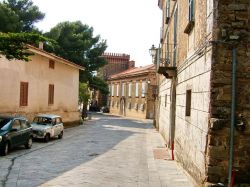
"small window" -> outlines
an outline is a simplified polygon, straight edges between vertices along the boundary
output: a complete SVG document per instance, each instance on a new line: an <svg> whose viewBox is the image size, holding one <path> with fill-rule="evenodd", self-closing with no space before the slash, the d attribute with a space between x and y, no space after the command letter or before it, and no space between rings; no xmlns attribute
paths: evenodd
<svg viewBox="0 0 250 187"><path fill-rule="evenodd" d="M141 97L145 97L146 91L146 82L144 80L142 83L142 90Z"/></svg>
<svg viewBox="0 0 250 187"><path fill-rule="evenodd" d="M48 93L49 91L48 96L48 103L49 105L53 105L54 103L54 86L55 85L51 84L49 85L49 89Z"/></svg>
<svg viewBox="0 0 250 187"><path fill-rule="evenodd" d="M116 87L117 95L116 95L118 98L119 94L119 84L117 84Z"/></svg>
<svg viewBox="0 0 250 187"><path fill-rule="evenodd" d="M128 85L128 96L131 97L132 88L132 84L131 81Z"/></svg>
<svg viewBox="0 0 250 187"><path fill-rule="evenodd" d="M187 90L186 93L186 116L191 116L191 90Z"/></svg>
<svg viewBox="0 0 250 187"><path fill-rule="evenodd" d="M18 120L14 120L13 124L12 125L12 129L20 130L21 126L20 125L20 121Z"/></svg>
<svg viewBox="0 0 250 187"><path fill-rule="evenodd" d="M165 107L167 107L167 93L165 96Z"/></svg>
<svg viewBox="0 0 250 187"><path fill-rule="evenodd" d="M124 98L125 94L125 83L122 83L122 95Z"/></svg>
<svg viewBox="0 0 250 187"><path fill-rule="evenodd" d="M21 129L26 129L30 127L29 122L25 120L21 120L20 123L21 121Z"/></svg>
<svg viewBox="0 0 250 187"><path fill-rule="evenodd" d="M60 118L56 118L56 123L58 124L62 123L62 119Z"/></svg>
<svg viewBox="0 0 250 187"><path fill-rule="evenodd" d="M184 33L189 34L192 30L194 26L195 15L195 11L194 0L188 0L189 7L188 14L189 14L188 17L188 23L184 31Z"/></svg>
<svg viewBox="0 0 250 187"><path fill-rule="evenodd" d="M20 85L20 106L28 106L28 82L21 82Z"/></svg>
<svg viewBox="0 0 250 187"><path fill-rule="evenodd" d="M170 0L166 0L166 18L165 23L168 24L170 19Z"/></svg>
<svg viewBox="0 0 250 187"><path fill-rule="evenodd" d="M138 97L139 97L139 83L137 81L135 84L136 89L135 92L135 96Z"/></svg>
<svg viewBox="0 0 250 187"><path fill-rule="evenodd" d="M49 68L54 69L55 67L55 61L51 60L49 60Z"/></svg>

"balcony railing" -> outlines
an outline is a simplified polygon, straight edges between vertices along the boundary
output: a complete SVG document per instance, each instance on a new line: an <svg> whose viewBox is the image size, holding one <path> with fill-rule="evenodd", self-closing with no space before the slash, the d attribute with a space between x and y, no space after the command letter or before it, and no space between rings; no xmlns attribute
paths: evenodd
<svg viewBox="0 0 250 187"><path fill-rule="evenodd" d="M163 43L165 44L162 44L161 48L158 49L157 58L157 71L159 74L163 74L166 78L171 78L175 76L176 76L176 70L177 52L177 44Z"/></svg>

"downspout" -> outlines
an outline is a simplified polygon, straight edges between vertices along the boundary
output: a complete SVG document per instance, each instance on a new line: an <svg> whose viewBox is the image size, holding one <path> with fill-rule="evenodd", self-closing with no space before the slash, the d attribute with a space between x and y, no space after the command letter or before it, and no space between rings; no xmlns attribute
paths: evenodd
<svg viewBox="0 0 250 187"><path fill-rule="evenodd" d="M176 77L173 77L172 79L172 83L171 100L171 105L170 112L171 110L170 117L170 134L171 132L170 136L171 150L172 161L173 159L174 161L174 147L175 131L175 119L176 103Z"/></svg>
<svg viewBox="0 0 250 187"><path fill-rule="evenodd" d="M229 164L228 172L229 174L229 180L228 187L233 187L235 174L233 170L233 166L234 154L233 156L234 150L234 139L235 121L236 101L236 80L237 62L237 49L234 47L232 51L233 58L232 65L232 88L231 93L232 91L231 104L231 119L230 136L230 147Z"/></svg>

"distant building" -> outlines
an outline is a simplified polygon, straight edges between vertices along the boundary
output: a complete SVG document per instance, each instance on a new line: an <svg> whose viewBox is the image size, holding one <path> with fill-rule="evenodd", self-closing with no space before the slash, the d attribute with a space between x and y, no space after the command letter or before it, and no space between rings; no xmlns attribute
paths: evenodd
<svg viewBox="0 0 250 187"><path fill-rule="evenodd" d="M108 78L113 75L119 73L128 69L136 67L135 66L135 61L130 60L130 55L117 53L104 53L102 56L108 63L98 71L98 76L102 78L103 80L107 81ZM93 102L96 102L99 107L102 106L106 105L107 101L107 96L105 95L100 94L99 91L94 91L93 100L96 100Z"/></svg>
<svg viewBox="0 0 250 187"><path fill-rule="evenodd" d="M107 80L110 76L121 72L134 67L135 66L135 62L130 60L130 55L125 54L113 53L105 53L101 56L106 60L107 60L108 64L106 64L103 68L102 67L98 73L102 76L104 80Z"/></svg>
<svg viewBox="0 0 250 187"><path fill-rule="evenodd" d="M108 101L108 104L110 108L110 113L115 114L132 117L139 118L154 118L155 112L156 75L155 70L155 65L149 65L147 66L137 68L133 68L111 76L108 80L109 87L110 93Z"/></svg>
<svg viewBox="0 0 250 187"><path fill-rule="evenodd" d="M34 115L41 113L51 113L61 115L65 123L71 123L79 120L78 102L79 92L79 70L84 70L84 68L78 65L54 55L46 52L41 49L31 46L30 45L28 50L35 54L30 57L32 61L26 62L15 60L9 61L1 55L0 62L0 115L22 115L31 120L33 119Z"/></svg>

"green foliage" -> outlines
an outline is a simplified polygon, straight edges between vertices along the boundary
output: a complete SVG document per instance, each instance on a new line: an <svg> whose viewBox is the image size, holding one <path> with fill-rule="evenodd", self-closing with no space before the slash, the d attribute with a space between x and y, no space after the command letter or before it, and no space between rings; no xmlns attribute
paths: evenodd
<svg viewBox="0 0 250 187"><path fill-rule="evenodd" d="M57 42L57 45L45 45L45 51L52 52L61 57L73 62L86 68L86 70L80 73L80 82L86 82L88 81L91 88L95 88L99 90L104 90L104 85L99 84L93 76L93 72L96 71L107 63L106 60L100 57L107 48L106 42L105 40L101 40L100 36L93 36L93 28L83 24L79 21L74 22L63 22L52 28L50 32L46 33L45 36L54 40Z"/></svg>
<svg viewBox="0 0 250 187"><path fill-rule="evenodd" d="M11 10L8 6L4 4L0 4L0 31L5 32L16 32L20 30L22 25L20 21L19 23L19 19L18 15L16 15L14 11Z"/></svg>
<svg viewBox="0 0 250 187"><path fill-rule="evenodd" d="M40 41L44 41L48 40L44 37L40 35L31 33L1 33L0 31L0 54L5 56L6 58L10 60L12 59L16 59L20 60L29 61L29 56L33 54L29 52L27 52L27 45L25 44L34 44L39 42Z"/></svg>
<svg viewBox="0 0 250 187"><path fill-rule="evenodd" d="M40 12L38 7L34 5L32 1L30 0L7 0L2 3L0 3L0 31L3 32L27 32L36 31L34 24L35 23L43 19L45 15L44 13Z"/></svg>
<svg viewBox="0 0 250 187"><path fill-rule="evenodd" d="M108 86L108 85L105 81L98 77L92 77L92 79L90 79L89 83L90 87L98 90L103 94L107 94L109 93Z"/></svg>
<svg viewBox="0 0 250 187"><path fill-rule="evenodd" d="M80 83L79 86L79 98L80 102L87 103L90 98L90 93L88 88L88 84L86 83Z"/></svg>

